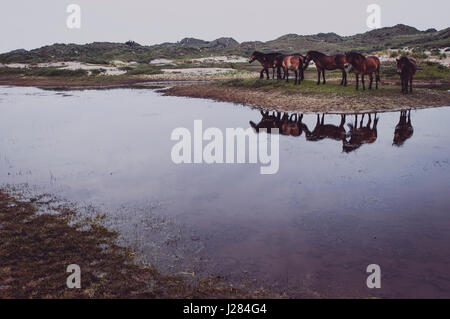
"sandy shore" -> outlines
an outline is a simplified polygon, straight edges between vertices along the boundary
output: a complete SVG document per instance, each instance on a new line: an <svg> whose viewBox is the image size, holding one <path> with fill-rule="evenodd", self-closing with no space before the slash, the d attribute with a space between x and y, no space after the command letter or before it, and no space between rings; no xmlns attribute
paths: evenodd
<svg viewBox="0 0 450 319"><path fill-rule="evenodd" d="M251 88L215 83L202 83L202 84L175 86L162 91L164 95L211 99L217 101L238 103L264 109L300 112L350 113L372 111L383 111L433 107L450 105L450 93L446 91L421 88L415 90L413 94L403 95L397 87L382 88L377 91L355 91L352 95L347 94L348 88L345 93L333 92L316 92L301 88L297 90L291 89L287 90L275 88ZM349 85L353 90L353 85Z"/></svg>

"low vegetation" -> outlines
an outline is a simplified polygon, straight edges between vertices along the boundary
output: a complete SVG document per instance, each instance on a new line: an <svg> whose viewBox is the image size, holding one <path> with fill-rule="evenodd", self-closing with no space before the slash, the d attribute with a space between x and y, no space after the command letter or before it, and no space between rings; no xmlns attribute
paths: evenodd
<svg viewBox="0 0 450 319"><path fill-rule="evenodd" d="M62 205L54 207L52 212L47 210L52 201L46 195L24 200L20 200L0 190L0 276L0 298L238 298L263 297L268 295L264 290L250 290L243 287L238 288L214 278L199 279L183 276L160 274L155 267L136 263L135 252L117 244L118 234L101 225L101 218L81 219L73 209ZM68 289L66 285L67 278L70 274L66 273L67 265L78 264L82 270L81 289Z"/></svg>
<svg viewBox="0 0 450 319"><path fill-rule="evenodd" d="M248 56L255 50L263 51L298 52L304 53L310 50L317 50L329 54L341 53L346 51L355 50L365 53L391 49L399 50L405 47L416 48L418 54L425 49L429 49L450 47L450 28L439 31L432 29L421 31L409 26L399 24L395 26L377 29L364 33L351 36L340 36L334 33L321 33L314 35L308 35L288 34L267 42L254 41L239 43L231 38L222 38L211 41L206 41L190 38L186 38L176 43L166 43L149 46L144 46L132 41L122 43L96 42L84 45L72 44L55 44L29 51L21 49L0 55L0 63L33 63L63 61L76 61L95 64L107 64L115 60L143 63L148 63L153 59L159 58L176 59L185 59L219 55L229 55Z"/></svg>

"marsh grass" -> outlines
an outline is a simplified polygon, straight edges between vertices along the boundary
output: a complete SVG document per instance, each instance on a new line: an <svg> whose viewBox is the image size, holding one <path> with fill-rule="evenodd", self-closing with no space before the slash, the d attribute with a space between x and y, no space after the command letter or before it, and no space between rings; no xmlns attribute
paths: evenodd
<svg viewBox="0 0 450 319"><path fill-rule="evenodd" d="M267 293L264 289L250 290L224 283L217 278L189 278L177 275L163 275L154 267L136 262L136 253L131 249L118 245L118 233L108 229L102 225L102 216L82 219L71 206L60 205L53 208L53 214L44 209L53 200L40 196L26 200L18 199L0 190L0 275L0 298L239 298L262 297ZM71 264L78 264L81 269L81 289L69 289L65 286L68 275L66 268Z"/></svg>

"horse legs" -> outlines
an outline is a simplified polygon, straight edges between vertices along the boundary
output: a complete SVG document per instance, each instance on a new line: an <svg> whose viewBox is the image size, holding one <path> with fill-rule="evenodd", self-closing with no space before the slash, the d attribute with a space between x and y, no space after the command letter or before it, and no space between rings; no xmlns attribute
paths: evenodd
<svg viewBox="0 0 450 319"><path fill-rule="evenodd" d="M342 79L340 85L344 85L345 73L346 75L345 70L346 69L342 69Z"/></svg>
<svg viewBox="0 0 450 319"><path fill-rule="evenodd" d="M373 79L373 75L371 72L369 75L370 80L369 89L370 90L372 90Z"/></svg>
<svg viewBox="0 0 450 319"><path fill-rule="evenodd" d="M317 85L321 85L320 84L321 71L318 67L317 69L318 73L318 78Z"/></svg>
<svg viewBox="0 0 450 319"><path fill-rule="evenodd" d="M412 84L413 80L413 76L411 74L410 79L410 93L414 92L413 91Z"/></svg>
<svg viewBox="0 0 450 319"><path fill-rule="evenodd" d="M325 69L322 69L323 80L323 84L326 84L325 75Z"/></svg>
<svg viewBox="0 0 450 319"><path fill-rule="evenodd" d="M343 127L345 123L346 117L346 115L345 114L341 114L341 120L340 127Z"/></svg>
<svg viewBox="0 0 450 319"><path fill-rule="evenodd" d="M260 79L263 79L264 77L264 73L265 69L261 69L263 70L260 72Z"/></svg>
<svg viewBox="0 0 450 319"><path fill-rule="evenodd" d="M296 70L294 70L295 76L295 80L294 85L297 85L298 83L298 71Z"/></svg>
<svg viewBox="0 0 450 319"><path fill-rule="evenodd" d="M364 76L366 75L362 74L361 76L361 80L363 88L364 91L365 89L365 81Z"/></svg>
<svg viewBox="0 0 450 319"><path fill-rule="evenodd" d="M304 80L304 72L302 67L300 65L299 69L299 73L300 77L299 84Z"/></svg>
<svg viewBox="0 0 450 319"><path fill-rule="evenodd" d="M359 88L359 75L357 72L356 77L356 90L360 89Z"/></svg>
<svg viewBox="0 0 450 319"><path fill-rule="evenodd" d="M267 79L270 79L269 74L269 69L267 68L264 70L266 71Z"/></svg>
<svg viewBox="0 0 450 319"><path fill-rule="evenodd" d="M287 82L289 82L289 72L288 68L285 68L284 70L286 81Z"/></svg>
<svg viewBox="0 0 450 319"><path fill-rule="evenodd" d="M376 89L378 89L378 83L380 82L379 67L376 72Z"/></svg>

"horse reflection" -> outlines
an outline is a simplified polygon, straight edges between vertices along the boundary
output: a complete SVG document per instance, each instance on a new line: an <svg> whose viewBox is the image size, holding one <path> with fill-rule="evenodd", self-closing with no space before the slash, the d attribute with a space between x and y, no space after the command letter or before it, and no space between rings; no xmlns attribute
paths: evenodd
<svg viewBox="0 0 450 319"><path fill-rule="evenodd" d="M273 112L270 115L269 111L261 111L262 118L258 124L251 121L249 123L257 133L262 129L266 129L268 133L272 133L272 129L278 129L280 134L289 136L293 136L297 137L302 134L302 121L303 115L298 116L296 113L290 115L290 117L288 113Z"/></svg>
<svg viewBox="0 0 450 319"><path fill-rule="evenodd" d="M397 146L398 147L402 146L407 139L411 138L414 132L413 126L412 126L411 122L411 118L410 116L411 110L407 111L406 110L400 112L400 117L399 122L396 127L395 130L394 134L393 145Z"/></svg>
<svg viewBox="0 0 450 319"><path fill-rule="evenodd" d="M369 144L374 143L377 139L377 128L378 118L375 112L372 128L371 126L372 122L372 118L370 113L368 113L369 118L365 127L363 124L365 114L363 114L358 128L358 116L359 115L355 114L355 124L348 124L349 129L348 135L350 138L349 140L345 139L343 141L343 151L347 153L354 151L359 148L364 144Z"/></svg>
<svg viewBox="0 0 450 319"><path fill-rule="evenodd" d="M305 132L306 140L311 141L319 141L327 138L339 141L344 141L346 137L346 131L344 127L346 118L345 114L341 115L341 121L339 126L334 125L330 124L324 124L324 113L321 119L319 114L317 114L317 120L316 125L312 132L310 132L306 124L303 124L303 129Z"/></svg>
<svg viewBox="0 0 450 319"><path fill-rule="evenodd" d="M268 133L272 133L272 129L278 129L278 132L283 135L299 137L304 132L307 141L314 142L329 139L341 142L343 152L349 153L358 149L364 144L373 144L377 139L377 126L379 118L375 112L373 116L371 113L363 114L360 121L358 121L358 114L355 114L355 119L354 123L349 123L347 132L345 127L346 121L346 115L342 113L339 125L325 124L325 114L317 114L317 120L314 128L311 132L307 125L302 123L303 115L293 114L278 112L261 111L262 118L258 124L251 121L249 122L253 129L257 132L264 128ZM406 119L406 111L401 113L401 117L396 129L394 136L394 144L400 146L404 141L412 136L412 128L410 118ZM368 118L367 124L363 125L366 114Z"/></svg>
<svg viewBox="0 0 450 319"><path fill-rule="evenodd" d="M285 113L282 118L280 131L282 135L285 135L297 137L301 135L302 133L302 125L303 113L299 116L295 113L290 116L286 113Z"/></svg>

